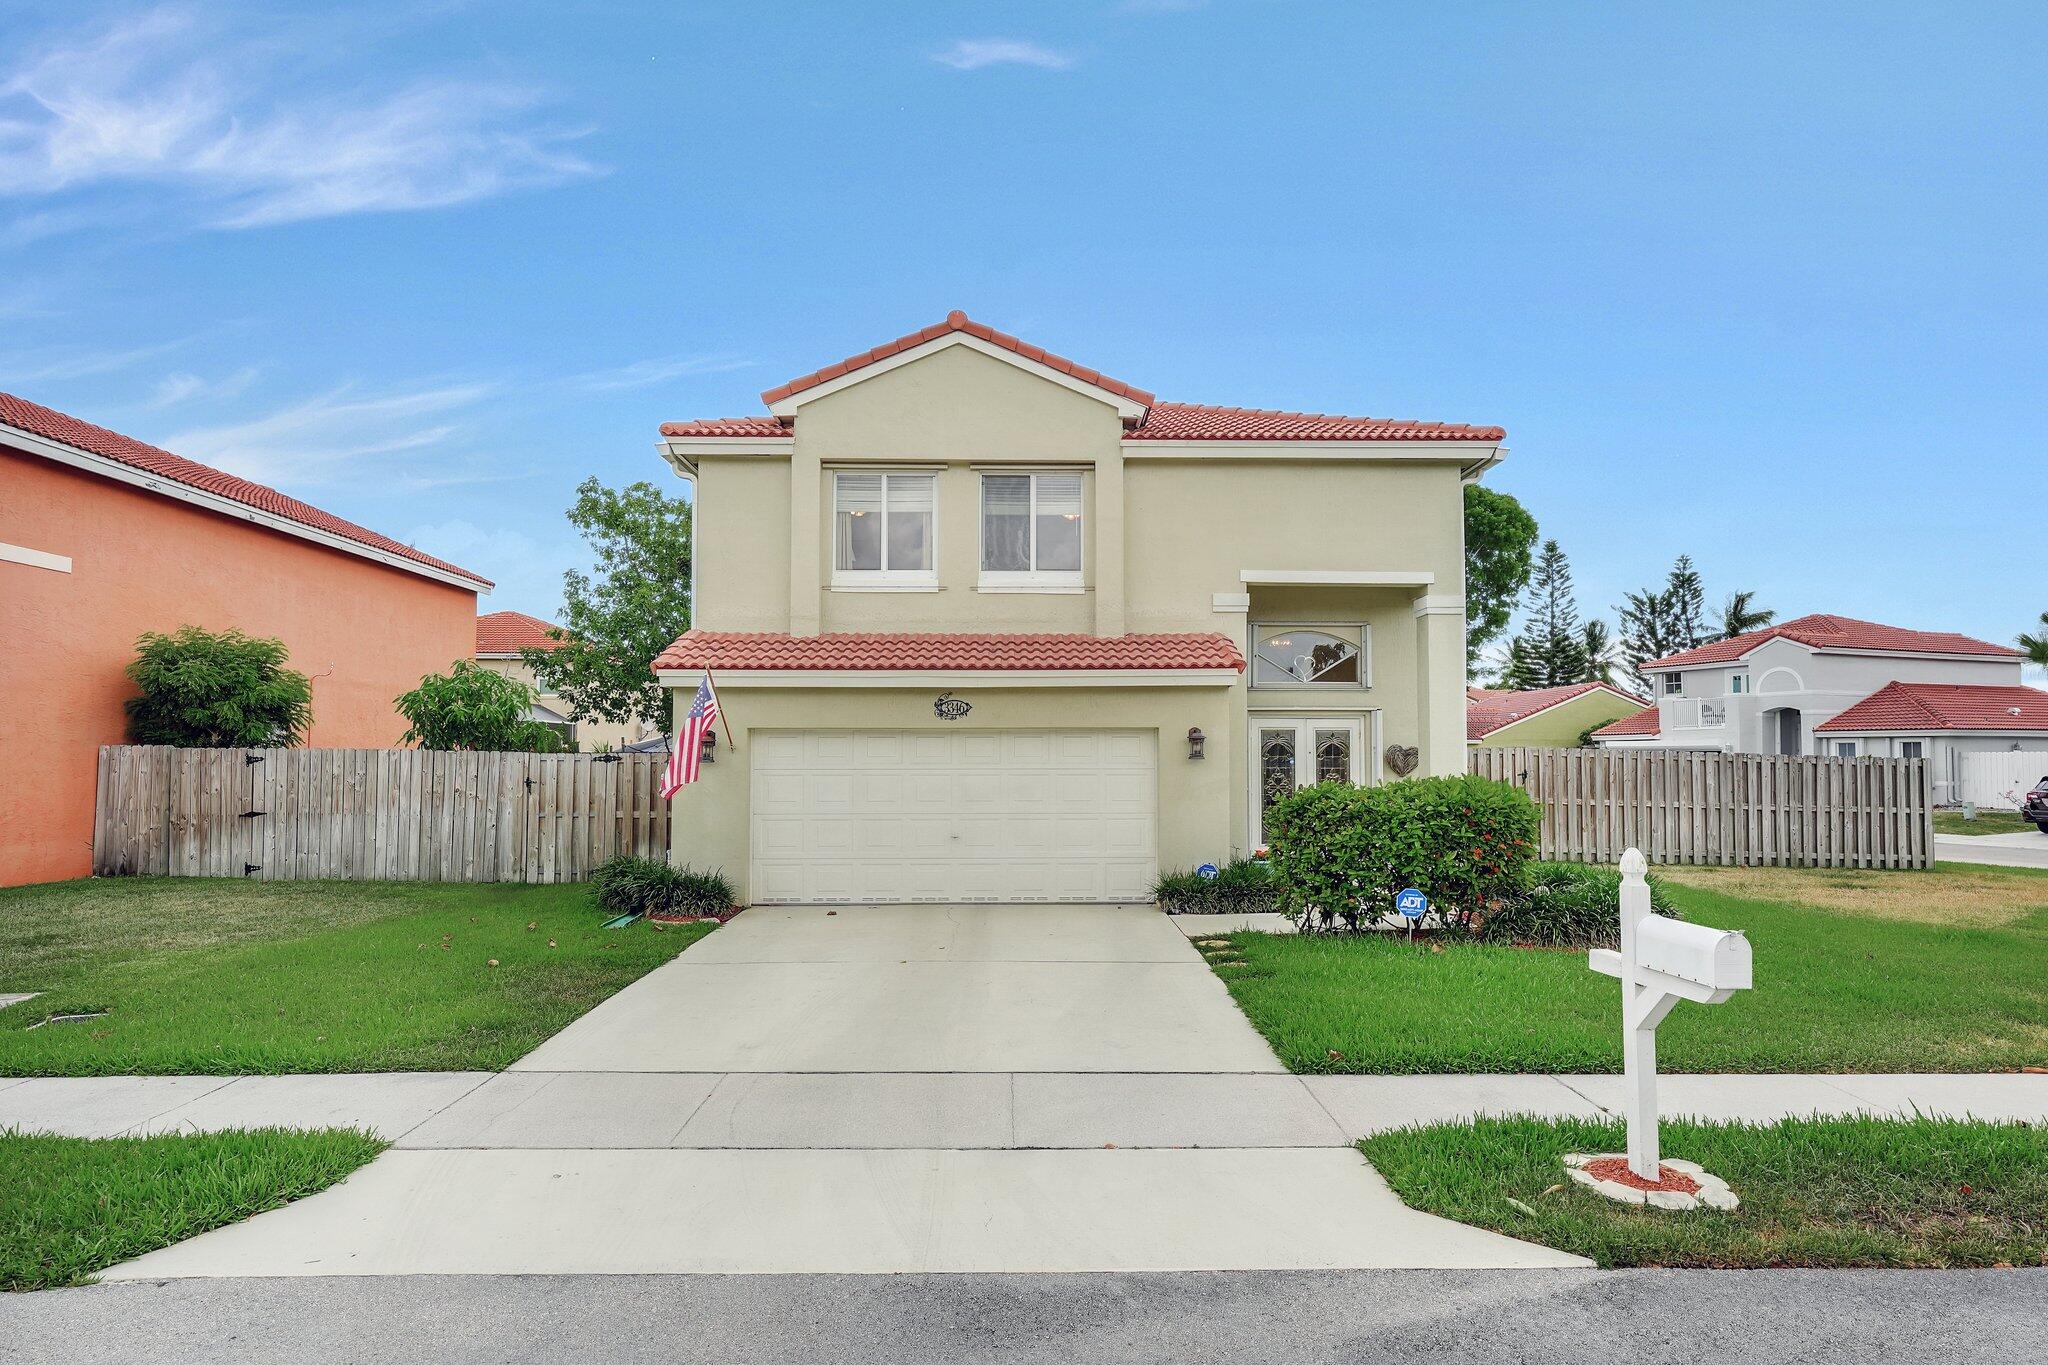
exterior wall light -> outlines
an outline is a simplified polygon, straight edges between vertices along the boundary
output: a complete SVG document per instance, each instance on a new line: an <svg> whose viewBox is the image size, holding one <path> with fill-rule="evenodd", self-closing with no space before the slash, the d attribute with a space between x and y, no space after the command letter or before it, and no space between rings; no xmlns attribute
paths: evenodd
<svg viewBox="0 0 2048 1365"><path fill-rule="evenodd" d="M717 737L715 729L706 729L703 735L700 748L700 762L707 764L715 762L714 752Z"/></svg>
<svg viewBox="0 0 2048 1365"><path fill-rule="evenodd" d="M1204 756L1204 749L1206 737L1200 727L1191 727L1187 734L1190 760L1202 760Z"/></svg>

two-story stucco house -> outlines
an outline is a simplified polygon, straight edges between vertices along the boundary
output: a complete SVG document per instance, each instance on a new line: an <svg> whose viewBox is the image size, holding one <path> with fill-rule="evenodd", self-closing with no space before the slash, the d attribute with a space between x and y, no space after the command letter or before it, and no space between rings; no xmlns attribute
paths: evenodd
<svg viewBox="0 0 2048 1365"><path fill-rule="evenodd" d="M656 672L684 708L708 668L731 732L676 804L675 860L724 868L748 902L1107 901L1148 899L1158 870L1222 862L1262 843L1262 807L1280 792L1327 777L1371 783L1410 771L1454 774L1465 770L1462 485L1503 457L1501 429L1160 403L1149 393L955 314L935 325L767 391L768 416L665 424L662 451L696 487L696 626L656 660Z"/></svg>
<svg viewBox="0 0 2048 1365"><path fill-rule="evenodd" d="M1643 664L1658 693L1652 706L1594 732L1592 740L1603 747L1657 747L1771 754L1928 758L1933 761L1938 800L1955 790L1964 753L2038 747L2048 731L2048 694L2022 685L2023 654L2009 647L1953 633L1907 629L1832 615L1810 615Z"/></svg>

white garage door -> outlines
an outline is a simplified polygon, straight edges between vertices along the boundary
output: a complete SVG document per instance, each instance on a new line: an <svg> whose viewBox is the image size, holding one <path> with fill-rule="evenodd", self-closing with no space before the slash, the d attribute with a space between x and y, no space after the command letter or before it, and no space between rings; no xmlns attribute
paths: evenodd
<svg viewBox="0 0 2048 1365"><path fill-rule="evenodd" d="M758 731L752 735L752 900L757 903L1046 902L1149 900L1156 873L1156 736L1142 731L961 731L902 732Z"/></svg>

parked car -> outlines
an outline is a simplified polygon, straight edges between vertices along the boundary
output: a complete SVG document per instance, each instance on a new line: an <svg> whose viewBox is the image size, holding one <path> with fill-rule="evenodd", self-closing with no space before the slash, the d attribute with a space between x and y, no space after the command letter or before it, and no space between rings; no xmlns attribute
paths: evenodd
<svg viewBox="0 0 2048 1365"><path fill-rule="evenodd" d="M2023 818L2033 823L2041 833L2048 834L2048 776L2044 776L2022 799L2021 813Z"/></svg>

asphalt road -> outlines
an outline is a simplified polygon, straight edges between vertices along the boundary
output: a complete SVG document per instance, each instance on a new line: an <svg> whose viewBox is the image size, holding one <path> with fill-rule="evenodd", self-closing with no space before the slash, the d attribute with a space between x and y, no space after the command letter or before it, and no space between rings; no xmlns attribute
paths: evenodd
<svg viewBox="0 0 2048 1365"><path fill-rule="evenodd" d="M0 1296L0 1359L7 1362L438 1361L717 1362L722 1365L788 1362L965 1365L974 1362L1230 1362L1235 1365L1432 1361L1623 1362L2048 1361L2048 1269L1976 1272L1589 1272L1260 1272L1104 1275L473 1277L186 1280Z"/></svg>

